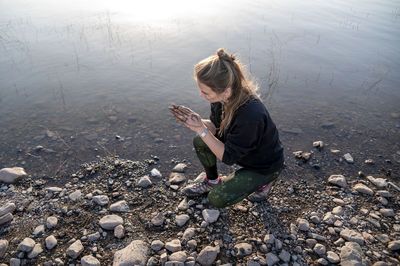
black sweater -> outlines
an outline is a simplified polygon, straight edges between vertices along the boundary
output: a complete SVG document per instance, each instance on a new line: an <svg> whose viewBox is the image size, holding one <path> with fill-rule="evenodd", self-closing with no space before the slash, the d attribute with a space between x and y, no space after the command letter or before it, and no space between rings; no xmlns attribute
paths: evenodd
<svg viewBox="0 0 400 266"><path fill-rule="evenodd" d="M258 98L252 97L236 111L229 126L221 137L218 134L221 122L222 108L222 103L212 103L210 119L213 122L217 129L216 137L225 144L225 148L222 160L224 163L230 165L235 164L262 174L269 174L282 168L284 160L283 151L279 138L278 131L265 106Z"/></svg>

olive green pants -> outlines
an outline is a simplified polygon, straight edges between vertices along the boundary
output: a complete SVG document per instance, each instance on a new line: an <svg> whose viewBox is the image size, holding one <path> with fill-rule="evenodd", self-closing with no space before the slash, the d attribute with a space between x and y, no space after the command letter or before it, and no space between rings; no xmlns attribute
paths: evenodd
<svg viewBox="0 0 400 266"><path fill-rule="evenodd" d="M264 185L269 183L277 178L282 170L279 170L270 174L266 175L261 174L245 168L241 168L231 174L219 184L214 187L208 194L208 199L211 204L216 207L221 208L235 204L239 202ZM199 136L196 136L193 141L194 146L198 157L203 166L206 170L216 166L216 157Z"/></svg>

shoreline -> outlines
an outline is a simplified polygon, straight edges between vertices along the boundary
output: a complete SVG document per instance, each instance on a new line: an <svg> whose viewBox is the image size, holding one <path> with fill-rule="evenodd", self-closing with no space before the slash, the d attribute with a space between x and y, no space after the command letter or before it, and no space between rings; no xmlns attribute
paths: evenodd
<svg viewBox="0 0 400 266"><path fill-rule="evenodd" d="M286 150L286 156L292 157L268 199L260 203L255 203L245 200L229 208L217 209L209 205L205 197L188 199L181 194L180 188L198 174L192 165L178 173L170 169L161 171L161 178L155 170L151 176L151 170L159 168L155 160L135 162L116 157L100 158L96 161L82 165L80 170L70 176L70 180L60 187L51 187L51 180L32 176L26 177L16 184L1 186L0 208L13 203L16 207L10 212L13 220L0 226L0 239L8 241L4 257L0 262L15 266L18 259L24 265L36 264L49 265L75 264L90 265L111 265L115 258L115 252L128 246L134 241L136 248L146 265L158 265L165 261L169 265L195 265L195 263L211 261L213 265L231 264L268 265L275 263L294 265L324 265L360 259L366 265L390 265L399 263L400 237L399 192L394 177L379 173L378 164L347 163L343 158L325 147L320 151L316 149L310 150L311 160L297 159ZM104 230L101 220L110 215L119 217L123 220ZM36 249L37 255L22 250L21 244L25 238L32 238L31 248ZM332 176L326 172L342 175L346 181L336 185L327 180ZM58 243L51 249L47 248L46 238L53 236ZM57 221L54 227L48 227L48 217L55 217ZM378 187L373 181L379 178L386 180ZM301 176L315 176L314 182ZM101 264L86 264L86 260L99 262ZM219 211L215 218L208 217L215 211ZM360 183L370 189L359 190ZM357 175L350 174L356 169L362 172ZM182 264L171 264L176 258ZM316 162L320 164L321 170L315 167ZM346 257L347 252L353 256Z"/></svg>

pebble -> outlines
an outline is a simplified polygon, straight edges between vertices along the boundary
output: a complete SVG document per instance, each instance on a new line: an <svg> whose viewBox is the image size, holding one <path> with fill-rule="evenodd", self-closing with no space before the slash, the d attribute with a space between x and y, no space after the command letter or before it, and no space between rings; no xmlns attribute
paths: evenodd
<svg viewBox="0 0 400 266"><path fill-rule="evenodd" d="M185 175L181 173L174 172L170 174L169 181L172 184L178 184L183 182L187 180L186 179Z"/></svg>
<svg viewBox="0 0 400 266"><path fill-rule="evenodd" d="M96 195L98 196L94 196L92 200L97 204L101 206L104 206L108 204L109 203L109 199L108 196L104 195Z"/></svg>
<svg viewBox="0 0 400 266"><path fill-rule="evenodd" d="M317 243L314 247L314 249L313 247L314 252L320 256L324 255L326 252L326 247L324 245Z"/></svg>
<svg viewBox="0 0 400 266"><path fill-rule="evenodd" d="M373 184L379 188L386 188L388 185L388 183L386 179L380 178L375 178L372 176L367 176L367 179Z"/></svg>
<svg viewBox="0 0 400 266"><path fill-rule="evenodd" d="M151 223L155 226L161 226L164 222L165 219L162 213L161 212L159 213L151 219Z"/></svg>
<svg viewBox="0 0 400 266"><path fill-rule="evenodd" d="M7 223L13 220L14 217L13 216L11 213L8 213L2 216L0 216L0 225Z"/></svg>
<svg viewBox="0 0 400 266"><path fill-rule="evenodd" d="M279 253L279 258L283 261L287 263L289 263L291 258L291 257L290 253L285 250L282 250L280 254Z"/></svg>
<svg viewBox="0 0 400 266"><path fill-rule="evenodd" d="M298 227L299 229L303 231L308 231L309 229L309 222L307 220L300 218L297 219Z"/></svg>
<svg viewBox="0 0 400 266"><path fill-rule="evenodd" d="M157 178L161 178L162 176L162 175L159 170L158 170L155 168L154 167L151 171L151 176Z"/></svg>
<svg viewBox="0 0 400 266"><path fill-rule="evenodd" d="M323 218L323 223L330 225L334 224L335 220L336 222L336 218L331 212L327 212Z"/></svg>
<svg viewBox="0 0 400 266"><path fill-rule="evenodd" d="M2 258L5 254L7 251L9 243L7 240L1 239L0 242L0 258Z"/></svg>
<svg viewBox="0 0 400 266"><path fill-rule="evenodd" d="M55 235L52 235L48 236L45 240L46 248L50 250L51 249L52 249L56 246L58 241L57 240L54 236Z"/></svg>
<svg viewBox="0 0 400 266"><path fill-rule="evenodd" d="M266 255L266 264L269 266L277 264L280 260L274 253L271 252Z"/></svg>
<svg viewBox="0 0 400 266"><path fill-rule="evenodd" d="M157 251L161 250L164 246L164 243L162 241L158 240L153 240L155 241L152 241L151 245L151 249L157 252Z"/></svg>
<svg viewBox="0 0 400 266"><path fill-rule="evenodd" d="M75 201L77 201L81 199L82 197L82 192L79 190L77 190L75 191L69 195L70 200Z"/></svg>
<svg viewBox="0 0 400 266"><path fill-rule="evenodd" d="M187 228L184 232L182 238L186 240L188 240L194 237L195 233L195 229L193 228Z"/></svg>
<svg viewBox="0 0 400 266"><path fill-rule="evenodd" d="M81 258L81 262L82 266L99 266L101 265L99 260L94 257L90 255L86 255L88 256L85 256Z"/></svg>
<svg viewBox="0 0 400 266"><path fill-rule="evenodd" d="M345 155L343 156L347 163L353 164L354 162L354 160L350 153L345 153L347 154L343 154Z"/></svg>
<svg viewBox="0 0 400 266"><path fill-rule="evenodd" d="M170 251L172 252L176 252L181 250L181 241L178 239L174 239L170 241L165 243L165 248Z"/></svg>
<svg viewBox="0 0 400 266"><path fill-rule="evenodd" d="M363 253L361 248L359 244L355 242L347 242L346 241L345 246L342 247L340 251L341 265L345 266L356 265L365 265L363 264L362 263Z"/></svg>
<svg viewBox="0 0 400 266"><path fill-rule="evenodd" d="M340 262L340 258L335 252L329 251L327 253L327 260L331 263L335 264Z"/></svg>
<svg viewBox="0 0 400 266"><path fill-rule="evenodd" d="M177 172L182 173L186 170L187 166L187 165L183 163L180 163L176 165L172 170L173 172Z"/></svg>
<svg viewBox="0 0 400 266"><path fill-rule="evenodd" d="M99 222L101 227L104 229L108 230L112 230L118 225L123 224L123 220L120 216L114 215L109 215L102 217Z"/></svg>
<svg viewBox="0 0 400 266"><path fill-rule="evenodd" d="M89 236L87 237L88 241L92 242L98 240L100 237L100 233L98 232L95 233L87 235Z"/></svg>
<svg viewBox="0 0 400 266"><path fill-rule="evenodd" d="M136 265L146 265L148 257L148 247L146 243L144 241L140 240L133 240L129 245L122 249L117 251L114 253L113 266Z"/></svg>
<svg viewBox="0 0 400 266"><path fill-rule="evenodd" d="M336 204L340 206L344 206L345 204L345 203L342 199L334 198L332 201Z"/></svg>
<svg viewBox="0 0 400 266"><path fill-rule="evenodd" d="M186 261L187 257L187 256L186 252L182 251L177 251L179 252L175 252L170 255L169 258L170 261L182 262L182 263Z"/></svg>
<svg viewBox="0 0 400 266"><path fill-rule="evenodd" d="M210 224L215 222L217 221L220 214L219 210L208 209L204 209L202 212L203 219L208 223Z"/></svg>
<svg viewBox="0 0 400 266"><path fill-rule="evenodd" d="M364 239L361 234L354 230L353 230L346 228L340 232L340 236L348 241L355 242L361 245L365 244L364 243Z"/></svg>
<svg viewBox="0 0 400 266"><path fill-rule="evenodd" d="M0 216L2 216L8 213L13 213L16 207L16 205L15 204L11 202L7 202L7 203L0 207Z"/></svg>
<svg viewBox="0 0 400 266"><path fill-rule="evenodd" d="M356 184L353 188L356 191L360 193L366 194L372 196L374 194L373 190L368 187L365 185L361 183Z"/></svg>
<svg viewBox="0 0 400 266"><path fill-rule="evenodd" d="M215 247L209 246L207 246L201 250L197 258L197 262L201 264L202 265L212 265L214 262L219 252L219 249Z"/></svg>
<svg viewBox="0 0 400 266"><path fill-rule="evenodd" d="M191 219L190 218L187 214L183 214L181 215L177 215L176 218L176 224L180 227L181 227L185 224L186 224L187 221Z"/></svg>
<svg viewBox="0 0 400 266"><path fill-rule="evenodd" d="M57 226L58 222L58 218L54 216L51 216L47 218L46 223L46 227L49 229L51 229Z"/></svg>
<svg viewBox="0 0 400 266"><path fill-rule="evenodd" d="M116 202L110 205L110 211L115 212L129 212L130 210L130 209L127 202L125 200L121 200L121 201Z"/></svg>
<svg viewBox="0 0 400 266"><path fill-rule="evenodd" d="M239 243L234 246L235 254L238 257L242 257L250 255L252 252L252 245L247 243Z"/></svg>
<svg viewBox="0 0 400 266"><path fill-rule="evenodd" d="M394 240L396 241L392 241L388 243L388 247L391 251L395 251L400 250L400 240Z"/></svg>
<svg viewBox="0 0 400 266"><path fill-rule="evenodd" d="M344 210L342 206L337 206L333 208L332 213L333 215L342 216L344 212Z"/></svg>
<svg viewBox="0 0 400 266"><path fill-rule="evenodd" d="M29 253L28 256L29 259L31 259L35 258L40 255L43 251L42 247L40 243L37 243Z"/></svg>
<svg viewBox="0 0 400 266"><path fill-rule="evenodd" d="M74 259L75 259L83 252L84 248L80 240L78 240L71 244L66 251L66 254L70 257Z"/></svg>
<svg viewBox="0 0 400 266"><path fill-rule="evenodd" d="M393 209L389 209L383 208L378 211L384 216L387 217L394 217L395 215L394 211Z"/></svg>
<svg viewBox="0 0 400 266"><path fill-rule="evenodd" d="M28 238L24 238L24 240L18 245L17 249L20 251L26 252L30 252L32 250L36 243L35 242L33 239L26 237Z"/></svg>
<svg viewBox="0 0 400 266"><path fill-rule="evenodd" d="M7 183L9 184L17 182L18 180L27 175L27 174L23 168L19 167L15 167L11 168L2 168L0 171L0 182Z"/></svg>
<svg viewBox="0 0 400 266"><path fill-rule="evenodd" d="M117 226L114 229L114 236L119 239L122 239L125 235L125 229L123 225L121 224Z"/></svg>
<svg viewBox="0 0 400 266"><path fill-rule="evenodd" d="M184 211L188 209L189 209L189 205L186 198L185 198L179 203L178 208L178 210Z"/></svg>
<svg viewBox="0 0 400 266"><path fill-rule="evenodd" d="M331 175L328 180L328 183L339 186L339 187L343 187L343 188L347 187L347 183L346 178L342 175Z"/></svg>
<svg viewBox="0 0 400 266"><path fill-rule="evenodd" d="M139 180L137 184L138 186L143 188L147 188L151 186L152 186L152 182L149 176L147 175L143 176L139 179Z"/></svg>

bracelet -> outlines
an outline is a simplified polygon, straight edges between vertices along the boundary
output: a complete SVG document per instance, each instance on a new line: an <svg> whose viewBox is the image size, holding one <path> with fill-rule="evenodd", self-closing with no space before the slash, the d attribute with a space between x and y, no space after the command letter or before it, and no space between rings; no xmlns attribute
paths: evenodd
<svg viewBox="0 0 400 266"><path fill-rule="evenodd" d="M209 130L208 129L207 127L205 130L204 128L204 130L200 135L202 138L206 136Z"/></svg>

